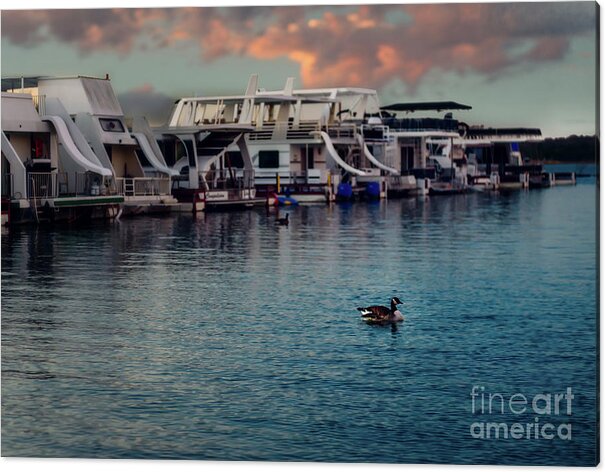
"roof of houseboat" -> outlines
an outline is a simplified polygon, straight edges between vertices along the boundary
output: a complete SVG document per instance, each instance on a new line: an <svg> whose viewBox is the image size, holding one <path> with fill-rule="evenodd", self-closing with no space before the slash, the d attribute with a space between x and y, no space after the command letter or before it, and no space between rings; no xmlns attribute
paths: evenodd
<svg viewBox="0 0 605 472"><path fill-rule="evenodd" d="M358 87L335 87L331 88L303 89L299 89L292 91L296 95L321 95L323 94L328 95L336 91L340 95L376 95L377 91L373 89Z"/></svg>
<svg viewBox="0 0 605 472"><path fill-rule="evenodd" d="M462 104L452 101L441 101L437 102L425 102L403 103L396 103L386 106L381 107L381 110L390 111L401 111L405 112L424 111L433 111L456 110L469 110L473 108L471 106Z"/></svg>
<svg viewBox="0 0 605 472"><path fill-rule="evenodd" d="M77 79L111 80L107 74L105 77L99 77L83 75L57 76L50 76L41 75L37 76L5 76L1 78L1 88L3 92L25 88L33 88L37 87L40 80L54 80Z"/></svg>
<svg viewBox="0 0 605 472"><path fill-rule="evenodd" d="M286 95L280 95L279 93L265 94L265 92L260 92L255 95L216 96L202 97L188 97L179 99L175 103L182 101L202 103L213 103L220 102L224 104L239 103L245 100L257 100L266 103L279 103L290 102L295 103L299 101L303 103L330 103L335 100L320 98L307 98L301 99L301 97Z"/></svg>

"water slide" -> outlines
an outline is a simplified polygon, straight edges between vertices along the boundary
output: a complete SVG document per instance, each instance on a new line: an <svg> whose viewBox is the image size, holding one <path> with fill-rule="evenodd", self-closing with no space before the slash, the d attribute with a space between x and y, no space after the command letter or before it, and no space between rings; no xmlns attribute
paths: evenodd
<svg viewBox="0 0 605 472"><path fill-rule="evenodd" d="M158 158L153 150L151 145L146 135L140 132L136 132L131 134L137 141L142 151L149 162L155 169L170 176L175 176L179 174L179 171L169 168L163 161L163 157L162 159Z"/></svg>
<svg viewBox="0 0 605 472"><path fill-rule="evenodd" d="M432 159L438 163L440 167L444 170L451 169L453 166L452 160L449 157L441 155L430 155L428 159Z"/></svg>
<svg viewBox="0 0 605 472"><path fill-rule="evenodd" d="M367 174L365 172L355 168L346 163L339 155L334 146L329 136L325 131L321 131L320 134L326 146L327 151L334 161L342 168L348 172L355 175L360 176L364 176Z"/></svg>
<svg viewBox="0 0 605 472"><path fill-rule="evenodd" d="M387 166L383 164L374 157L363 140L362 136L358 134L357 137L359 143L363 150L365 157L373 164L377 167L390 173L394 175L399 175L399 171L393 168Z"/></svg>
<svg viewBox="0 0 605 472"><path fill-rule="evenodd" d="M68 157L76 164L88 171L104 176L113 176L112 170L111 170L93 162L83 154L72 138L65 121L59 116L47 116L42 116L42 120L52 123L57 133L59 143L63 146L63 149Z"/></svg>
<svg viewBox="0 0 605 472"><path fill-rule="evenodd" d="M145 117L137 116L133 119L132 135L137 141L142 151L145 155L147 159L155 169L170 176L178 176L180 171L170 168L167 164L155 138L154 134Z"/></svg>
<svg viewBox="0 0 605 472"><path fill-rule="evenodd" d="M24 165L10 142L4 132L1 133L1 151L6 157L10 165L13 176L13 184L14 188L11 189L13 195L18 193L21 194L21 198L27 198L26 174L26 170Z"/></svg>

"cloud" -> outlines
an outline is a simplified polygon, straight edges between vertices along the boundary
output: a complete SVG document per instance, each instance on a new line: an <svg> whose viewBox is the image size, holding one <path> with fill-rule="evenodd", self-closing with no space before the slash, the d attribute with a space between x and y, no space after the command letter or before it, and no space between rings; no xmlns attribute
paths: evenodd
<svg viewBox="0 0 605 472"><path fill-rule="evenodd" d="M137 47L175 48L182 44L192 44L198 47L201 61L210 61L227 56L241 56L264 60L287 58L298 65L304 86L327 86L342 85L380 87L397 77L413 89L431 71L466 73L473 72L489 77L505 74L510 67L560 60L568 53L572 39L581 35L596 34L596 8L593 2L559 2L550 3L379 5L330 7L320 6L147 9L2 11L2 35L13 43L31 47L50 38L73 45L82 52L112 50L124 55L133 52ZM528 51L522 54L513 53L520 46Z"/></svg>
<svg viewBox="0 0 605 472"><path fill-rule="evenodd" d="M154 87L149 83L145 83L138 87L118 95L118 99L124 112L125 116L145 116L153 126L165 124L168 120L174 104L174 99L162 93L155 91Z"/></svg>
<svg viewBox="0 0 605 472"><path fill-rule="evenodd" d="M26 46L34 46L45 41L50 38L63 42L73 44L82 52L88 52L96 50L115 50L121 53L126 53L131 51L137 37L140 33L146 30L153 34L153 21L166 18L168 10L146 9L99 9L95 10L56 10L2 11L2 35L17 44L22 44Z"/></svg>

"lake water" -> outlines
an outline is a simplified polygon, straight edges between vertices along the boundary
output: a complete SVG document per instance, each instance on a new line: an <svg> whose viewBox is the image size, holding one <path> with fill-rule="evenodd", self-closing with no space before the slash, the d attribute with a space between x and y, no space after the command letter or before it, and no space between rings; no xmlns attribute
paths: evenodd
<svg viewBox="0 0 605 472"><path fill-rule="evenodd" d="M177 458L227 460L272 460L592 465L596 462L597 334L596 186L594 179L580 179L577 186L497 194L474 194L362 204L291 208L289 227L280 227L264 209L241 212L142 218L77 226L13 229L2 236L2 455L55 457ZM526 396L573 391L573 409L541 414L503 412L496 401L493 413L472 411L471 390L477 393ZM476 439L472 433L473 422L571 424L571 438ZM355 307L387 302L394 294L403 300L404 323L395 328L368 326L361 321Z"/></svg>

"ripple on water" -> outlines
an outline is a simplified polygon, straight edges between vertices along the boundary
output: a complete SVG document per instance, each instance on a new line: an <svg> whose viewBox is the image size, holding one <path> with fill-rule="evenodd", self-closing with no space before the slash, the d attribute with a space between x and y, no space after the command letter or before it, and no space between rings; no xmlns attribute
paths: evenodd
<svg viewBox="0 0 605 472"><path fill-rule="evenodd" d="M545 191L393 201L372 205L288 208L292 225L283 229L264 211L124 220L117 224L12 230L2 238L2 426L4 455L338 461L542 464L590 465L594 462L596 422L596 262L594 185L581 185ZM469 435L471 385L483 385L492 392L533 394L572 387L577 396L573 417L574 441L474 441ZM354 307L367 303L386 303L393 294L402 298L406 322L394 330L364 325Z"/></svg>

